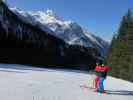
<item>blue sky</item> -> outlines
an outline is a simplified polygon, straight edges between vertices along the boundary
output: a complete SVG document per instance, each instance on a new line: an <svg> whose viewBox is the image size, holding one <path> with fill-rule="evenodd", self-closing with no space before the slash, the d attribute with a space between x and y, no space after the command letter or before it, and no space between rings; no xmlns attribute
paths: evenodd
<svg viewBox="0 0 133 100"><path fill-rule="evenodd" d="M16 7L26 11L35 11L40 10L44 11L48 9L51 9L57 13L57 15L66 20L71 20L76 22L80 25L96 35L101 37L105 39L106 40L111 40L113 33L113 32L117 32L122 16L126 13L128 8L132 8L133 11L133 0L6 0L6 1L10 7Z"/></svg>

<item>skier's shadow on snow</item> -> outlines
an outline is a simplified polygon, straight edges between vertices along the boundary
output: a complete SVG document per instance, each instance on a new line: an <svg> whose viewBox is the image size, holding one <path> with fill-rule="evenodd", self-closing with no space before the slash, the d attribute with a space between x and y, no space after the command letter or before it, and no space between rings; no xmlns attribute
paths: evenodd
<svg viewBox="0 0 133 100"><path fill-rule="evenodd" d="M106 92L107 94L120 95L133 96L133 91L125 90L106 90Z"/></svg>
<svg viewBox="0 0 133 100"><path fill-rule="evenodd" d="M4 72L8 72L19 73L26 73L24 72L17 71L5 70L1 70L0 68L0 73L1 71Z"/></svg>

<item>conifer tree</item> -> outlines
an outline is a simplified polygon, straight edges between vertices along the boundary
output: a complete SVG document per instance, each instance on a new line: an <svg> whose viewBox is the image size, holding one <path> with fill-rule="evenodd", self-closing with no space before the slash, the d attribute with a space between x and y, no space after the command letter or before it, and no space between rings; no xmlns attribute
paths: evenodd
<svg viewBox="0 0 133 100"><path fill-rule="evenodd" d="M131 11L131 9L128 9L127 15L123 16L123 18L121 22L120 27L117 34L117 37L113 38L111 46L108 52L105 61L106 59L106 63L110 66L110 72L109 74L116 77L128 80L133 81L133 19Z"/></svg>

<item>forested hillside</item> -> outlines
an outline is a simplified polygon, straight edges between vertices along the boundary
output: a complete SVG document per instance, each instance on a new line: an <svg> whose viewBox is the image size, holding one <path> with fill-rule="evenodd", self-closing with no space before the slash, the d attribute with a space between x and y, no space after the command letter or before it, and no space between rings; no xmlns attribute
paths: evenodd
<svg viewBox="0 0 133 100"><path fill-rule="evenodd" d="M130 8L127 13L123 18L121 22L120 27L117 34L115 34L113 40L112 39L112 44L110 48L106 57L106 62L110 67L111 71L110 69L110 75L120 78L122 78L128 80L133 81L133 18Z"/></svg>

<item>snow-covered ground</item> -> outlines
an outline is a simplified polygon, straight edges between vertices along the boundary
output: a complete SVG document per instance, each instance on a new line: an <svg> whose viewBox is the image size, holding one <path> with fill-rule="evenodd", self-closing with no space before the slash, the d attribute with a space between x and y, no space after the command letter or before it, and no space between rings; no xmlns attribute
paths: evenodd
<svg viewBox="0 0 133 100"><path fill-rule="evenodd" d="M92 86L92 81L95 76L95 75L90 73L77 71L67 70L46 69L28 67L21 65L14 65L0 64L0 100L133 100L133 83L132 83L118 79L112 78L113 77L108 77L105 82L105 89L113 93L111 94L103 94L97 93L92 90L88 89L84 89L79 86L86 83L88 86Z"/></svg>

